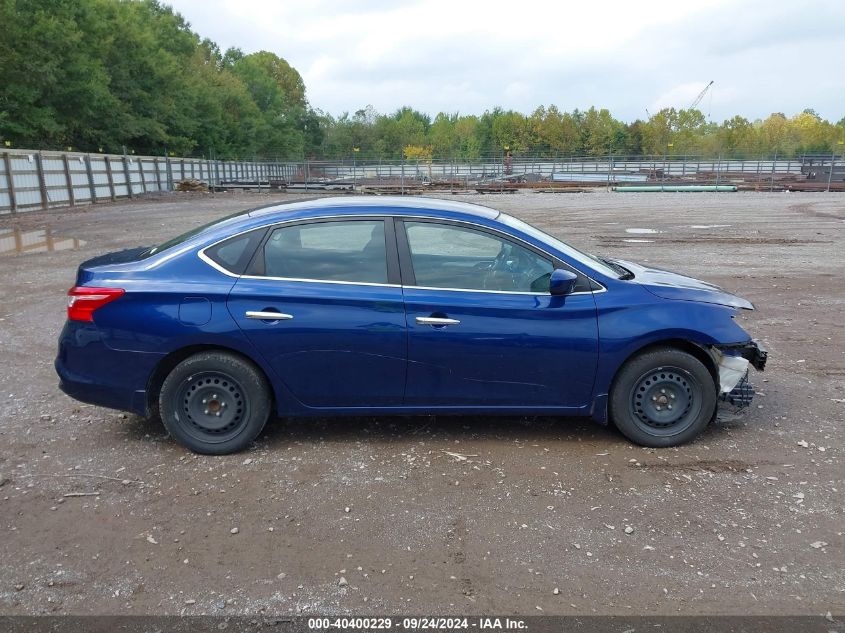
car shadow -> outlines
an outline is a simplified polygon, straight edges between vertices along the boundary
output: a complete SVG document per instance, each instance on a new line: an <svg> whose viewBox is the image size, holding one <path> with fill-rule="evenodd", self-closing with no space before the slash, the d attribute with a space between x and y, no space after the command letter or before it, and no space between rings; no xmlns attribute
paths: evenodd
<svg viewBox="0 0 845 633"><path fill-rule="evenodd" d="M304 442L361 442L392 443L423 439L437 441L498 440L506 442L583 442L610 443L625 442L624 438L612 427L605 427L585 418L505 416L399 416L278 418L268 423L258 441L270 449L293 441Z"/></svg>
<svg viewBox="0 0 845 633"><path fill-rule="evenodd" d="M316 443L324 442L341 443L369 442L385 444L424 440L436 442L491 441L531 443L550 442L605 447L631 444L612 425L604 426L584 417L473 416L419 415L415 416L346 416L324 417L271 418L256 441L260 448L268 450L278 449L293 442ZM129 440L140 442L175 442L168 434L159 420L130 415L122 428ZM724 415L720 412L718 421L706 428L699 439L714 439L717 435L742 428L748 422L742 414L730 413Z"/></svg>

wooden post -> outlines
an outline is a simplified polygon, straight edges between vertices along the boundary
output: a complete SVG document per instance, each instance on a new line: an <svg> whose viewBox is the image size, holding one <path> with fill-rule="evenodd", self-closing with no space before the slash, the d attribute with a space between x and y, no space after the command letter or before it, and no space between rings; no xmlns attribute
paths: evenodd
<svg viewBox="0 0 845 633"><path fill-rule="evenodd" d="M156 179L157 191L161 193L161 176L159 158L155 156L154 163L156 175Z"/></svg>
<svg viewBox="0 0 845 633"><path fill-rule="evenodd" d="M147 189L144 172L143 165L143 161L140 157L138 160L138 171L140 178L143 191L144 195L147 193Z"/></svg>
<svg viewBox="0 0 845 633"><path fill-rule="evenodd" d="M91 159L90 154L86 154L85 159L85 163L88 183L92 205L97 203L97 198L96 187L94 181L93 172L91 164Z"/></svg>
<svg viewBox="0 0 845 633"><path fill-rule="evenodd" d="M14 184L14 176L12 170L11 158L9 152L4 152L4 161L8 193L10 201L10 205L11 213L17 213L17 202Z"/></svg>
<svg viewBox="0 0 845 633"><path fill-rule="evenodd" d="M107 154L105 157L105 162L111 200L115 201L116 199L113 174L110 159Z"/></svg>
<svg viewBox="0 0 845 633"><path fill-rule="evenodd" d="M41 198L41 208L45 210L49 208L49 200L45 177L43 168L43 164L41 152L35 153L35 158Z"/></svg>
<svg viewBox="0 0 845 633"><path fill-rule="evenodd" d="M122 158L123 162L123 168L126 184L128 197L131 199L134 198L134 193L132 187L131 178L129 168L129 160L125 152Z"/></svg>
<svg viewBox="0 0 845 633"><path fill-rule="evenodd" d="M167 191L173 191L173 179L171 165L170 161L168 156L165 156L165 172L167 187Z"/></svg>
<svg viewBox="0 0 845 633"><path fill-rule="evenodd" d="M68 199L71 206L75 206L75 195L73 183L72 175L70 171L69 161L67 155L63 153L62 158L66 182L68 193Z"/></svg>

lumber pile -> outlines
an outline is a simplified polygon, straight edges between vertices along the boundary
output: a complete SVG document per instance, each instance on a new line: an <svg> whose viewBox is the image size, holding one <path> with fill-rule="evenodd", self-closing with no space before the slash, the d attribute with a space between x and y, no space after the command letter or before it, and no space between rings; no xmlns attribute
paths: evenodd
<svg viewBox="0 0 845 633"><path fill-rule="evenodd" d="M185 179L179 182L178 182L176 187L177 191L190 192L208 192L209 189L207 183L196 179Z"/></svg>

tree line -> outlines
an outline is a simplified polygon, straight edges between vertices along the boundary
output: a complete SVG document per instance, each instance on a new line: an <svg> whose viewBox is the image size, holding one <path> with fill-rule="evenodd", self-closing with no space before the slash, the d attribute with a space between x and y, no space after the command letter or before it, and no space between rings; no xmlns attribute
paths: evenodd
<svg viewBox="0 0 845 633"><path fill-rule="evenodd" d="M807 153L842 155L845 150L845 118L833 124L809 109L790 116L778 112L755 122L738 115L720 123L708 121L700 110L667 108L630 124L614 118L607 109L562 111L553 105L541 106L529 114L496 108L479 115L440 113L433 117L408 106L391 113L378 113L371 106L335 117L318 109L307 102L304 82L296 69L271 51L245 54L238 49L221 50L212 40L201 38L179 14L157 0L0 0L0 19L4 32L0 45L0 140L9 147L202 156L215 158L338 159L481 159L511 154L543 157L616 155L794 156Z"/></svg>
<svg viewBox="0 0 845 633"><path fill-rule="evenodd" d="M788 157L809 153L842 155L845 150L845 118L833 125L809 109L791 117L775 112L764 120L752 121L738 115L721 123L708 122L699 110L666 108L643 120L626 123L614 118L608 110L594 108L564 112L552 105L539 107L530 114L496 108L479 116L439 113L433 118L406 106L387 116L368 108L335 118L321 113L323 139L318 151L325 156L349 156L349 147L356 148L369 158L399 159L403 158L470 159L501 156L506 153L544 157L626 155L677 156L689 155L750 157L764 154Z"/></svg>

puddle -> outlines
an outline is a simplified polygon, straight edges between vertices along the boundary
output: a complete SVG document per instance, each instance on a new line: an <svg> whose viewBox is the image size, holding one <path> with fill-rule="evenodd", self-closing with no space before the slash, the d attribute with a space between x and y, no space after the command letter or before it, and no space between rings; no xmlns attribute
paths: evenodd
<svg viewBox="0 0 845 633"><path fill-rule="evenodd" d="M55 235L50 228L26 231L16 229L0 229L0 255L12 255L71 250L77 249L85 245L85 240Z"/></svg>
<svg viewBox="0 0 845 633"><path fill-rule="evenodd" d="M729 227L732 225L724 224L715 224L713 225L691 225L690 228L695 229L703 229L720 228Z"/></svg>
<svg viewBox="0 0 845 633"><path fill-rule="evenodd" d="M656 240L643 239L625 238L624 238L622 240L623 242L634 243L652 243Z"/></svg>
<svg viewBox="0 0 845 633"><path fill-rule="evenodd" d="M624 231L630 234L654 234L663 233L663 231L647 228L629 228Z"/></svg>

